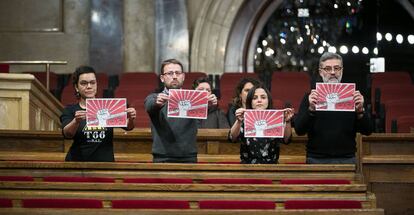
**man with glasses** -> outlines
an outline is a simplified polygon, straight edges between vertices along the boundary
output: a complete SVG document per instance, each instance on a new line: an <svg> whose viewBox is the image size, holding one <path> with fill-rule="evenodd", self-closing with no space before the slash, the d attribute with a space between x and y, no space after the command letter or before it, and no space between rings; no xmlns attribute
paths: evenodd
<svg viewBox="0 0 414 215"><path fill-rule="evenodd" d="M197 119L177 118L167 118L167 104L169 97L169 89L182 89L185 77L182 64L178 60L172 59L164 61L161 66L160 79L164 86L163 90L159 93L151 93L145 100L145 108L148 113L151 120L151 129L153 140L152 150L153 158L153 162L159 163L162 162L187 163L197 163L197 144L196 140L197 130ZM217 98L211 95L208 99L210 103L217 104Z"/></svg>
<svg viewBox="0 0 414 215"><path fill-rule="evenodd" d="M365 111L364 106L364 98L358 90L355 91L353 98L355 105L355 112L323 111L315 111L318 100L318 92L313 88L310 93L305 95L301 103L299 111L295 119L294 124L295 130L298 135L303 135L308 134L308 142L306 148L306 162L313 164L322 164L326 163L333 164L339 164L343 163L356 164L355 154L356 150L356 143L355 138L357 132L367 135L371 134L372 127L369 116ZM319 75L324 83L340 83L342 79L343 69L343 62L341 56L334 53L326 52L320 57L319 64Z"/></svg>

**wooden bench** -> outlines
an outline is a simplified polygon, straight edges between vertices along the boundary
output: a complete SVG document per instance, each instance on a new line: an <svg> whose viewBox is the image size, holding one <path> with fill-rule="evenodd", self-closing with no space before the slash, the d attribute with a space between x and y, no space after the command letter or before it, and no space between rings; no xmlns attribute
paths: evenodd
<svg viewBox="0 0 414 215"><path fill-rule="evenodd" d="M92 214L103 215L114 215L112 214L133 215L137 214L144 215L157 215L161 214L176 215L219 215L217 214L226 215L234 215L232 214L249 215L253 214L262 215L278 214L281 215L383 215L385 210L376 208L374 209L328 209L306 210L286 210L282 209L268 210L211 210L189 209L177 210L179 209L165 209L161 210L157 209L89 209L44 209L22 208L4 208L0 209L0 213L6 214L21 215L31 214L36 215L52 214L59 215L88 215Z"/></svg>
<svg viewBox="0 0 414 215"><path fill-rule="evenodd" d="M67 152L72 143L70 139L64 139L61 131L33 131L11 130L0 130L0 151L27 152ZM239 155L240 143L232 143L227 140L228 129L199 129L197 134L198 154L219 155ZM150 129L142 128L126 132L121 129L115 129L114 134L114 148L115 154L151 154L152 148L152 138ZM305 144L308 138L298 136L294 134L290 145L281 145L281 155L305 156Z"/></svg>
<svg viewBox="0 0 414 215"><path fill-rule="evenodd" d="M66 153L58 152L20 152L0 151L0 161L64 161L65 159ZM217 154L219 155L211 154L198 154L198 162L203 163L240 163L240 156L235 154ZM152 162L152 154L145 154L137 153L139 154L127 153L115 153L115 158L116 162L146 162L144 163ZM279 159L279 163L305 163L305 156L281 155Z"/></svg>
<svg viewBox="0 0 414 215"><path fill-rule="evenodd" d="M121 179L126 177L169 178L173 177L178 178L190 178L195 180L199 180L207 178L253 178L272 179L274 182L284 178L291 178L324 179L328 178L335 179L344 179L354 181L361 181L360 175L355 172L355 165L348 165L344 164L334 165L283 164L274 165L270 164L255 165L237 164L178 164L166 163L162 164L158 163L105 163L83 162L53 162L9 161L2 161L0 164L0 175L44 177L45 176L76 176L99 177L108 177L117 179Z"/></svg>
<svg viewBox="0 0 414 215"><path fill-rule="evenodd" d="M0 198L12 199L17 204L21 199L44 198L83 199L98 199L104 201L104 205L109 206L111 200L138 199L179 200L189 201L193 208L197 208L197 202L201 200L228 200L271 201L283 209L283 203L288 200L296 199L317 200L353 200L362 202L363 208L376 208L375 200L375 196L370 193L366 192L366 186L360 184L338 185L290 185L274 184L268 185L250 184L147 184L125 183L93 183L53 182L0 182Z"/></svg>
<svg viewBox="0 0 414 215"><path fill-rule="evenodd" d="M398 133L394 134L388 133L386 134L374 134L370 136L366 136L362 137L361 163L364 180L371 192L375 193L378 200L378 206L385 209L388 214L400 214L409 213L414 211L413 201L414 185L414 134L410 133L404 134Z"/></svg>

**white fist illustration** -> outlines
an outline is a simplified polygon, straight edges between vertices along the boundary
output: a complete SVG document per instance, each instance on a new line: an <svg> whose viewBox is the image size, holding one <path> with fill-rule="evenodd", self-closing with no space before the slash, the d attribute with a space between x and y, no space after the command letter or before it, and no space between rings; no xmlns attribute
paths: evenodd
<svg viewBox="0 0 414 215"><path fill-rule="evenodd" d="M187 116L187 111L191 109L191 102L188 100L181 100L183 101L179 101L178 105L179 111L179 116Z"/></svg>
<svg viewBox="0 0 414 215"><path fill-rule="evenodd" d="M102 109L97 112L97 117L99 124L99 126L106 127L107 125L107 121L110 117L110 114L108 109Z"/></svg>
<svg viewBox="0 0 414 215"><path fill-rule="evenodd" d="M339 95L336 93L331 93L326 95L327 109L330 110L334 110L335 108L336 103L340 102L339 101Z"/></svg>
<svg viewBox="0 0 414 215"><path fill-rule="evenodd" d="M256 132L256 136L264 136L264 131L266 130L267 126L267 121L265 120L256 120L254 124Z"/></svg>

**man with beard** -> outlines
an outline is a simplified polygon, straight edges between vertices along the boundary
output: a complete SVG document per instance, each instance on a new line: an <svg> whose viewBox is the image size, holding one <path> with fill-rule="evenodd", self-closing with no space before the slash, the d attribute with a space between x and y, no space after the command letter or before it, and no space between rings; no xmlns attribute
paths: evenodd
<svg viewBox="0 0 414 215"><path fill-rule="evenodd" d="M183 85L185 77L185 73L183 71L182 63L175 59L168 59L163 62L161 66L160 79L164 86L163 90L159 93L151 93L145 100L145 108L151 120L151 129L153 141L152 149L153 159L153 163L163 163L167 162L182 163L197 163L197 144L196 140L197 130L197 119L179 118L167 118L167 112L169 96L169 89L181 89ZM216 105L217 103L217 98L213 95L208 98L209 102Z"/></svg>
<svg viewBox="0 0 414 215"><path fill-rule="evenodd" d="M357 132L367 135L371 134L372 127L369 116L364 110L364 98L358 90L353 93L353 100L355 104L355 112L321 111L315 111L315 107L318 101L318 94L314 88L310 93L305 95L301 103L299 111L294 122L295 130L298 135L308 134L308 142L306 148L306 162L313 164L332 164L345 163L356 164L355 154L356 150L356 143L355 138ZM319 61L319 74L324 83L340 83L342 78L343 70L343 62L341 56L334 53L326 52L321 57Z"/></svg>

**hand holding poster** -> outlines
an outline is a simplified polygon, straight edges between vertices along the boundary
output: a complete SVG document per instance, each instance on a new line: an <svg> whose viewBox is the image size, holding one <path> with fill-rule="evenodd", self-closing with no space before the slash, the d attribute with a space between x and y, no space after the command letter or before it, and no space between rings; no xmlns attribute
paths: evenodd
<svg viewBox="0 0 414 215"><path fill-rule="evenodd" d="M282 138L284 135L284 110L246 110L244 114L245 137L265 137Z"/></svg>
<svg viewBox="0 0 414 215"><path fill-rule="evenodd" d="M86 99L86 111L87 113L86 118L87 126L92 127L126 127L127 125L126 101L127 99L123 98L121 99Z"/></svg>
<svg viewBox="0 0 414 215"><path fill-rule="evenodd" d="M353 99L353 95L355 91L355 83L316 83L316 90L318 94L318 102L316 105L316 111L355 111L355 104Z"/></svg>
<svg viewBox="0 0 414 215"><path fill-rule="evenodd" d="M206 119L208 111L208 95L207 91L188 90L174 89L169 89L168 113L168 117L185 118Z"/></svg>

